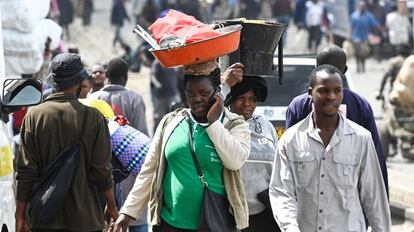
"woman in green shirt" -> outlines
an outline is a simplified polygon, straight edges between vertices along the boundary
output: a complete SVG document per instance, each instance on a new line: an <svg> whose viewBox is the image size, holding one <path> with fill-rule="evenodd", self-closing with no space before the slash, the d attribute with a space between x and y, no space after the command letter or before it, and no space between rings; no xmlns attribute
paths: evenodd
<svg viewBox="0 0 414 232"><path fill-rule="evenodd" d="M215 62L210 63L186 67L185 82L187 102L191 109L179 109L165 116L158 126L144 164L134 186L121 210L121 214L115 225L115 231L125 231L126 226L132 218L138 217L149 200L151 212L151 221L154 231L166 231L170 232L179 231L197 231L199 225L203 202L204 189L197 172L191 153L189 138L189 127L192 126L192 134L195 152L206 181L210 190L228 198L230 205L230 210L233 214L235 219L235 230L247 227L248 214L247 205L239 171L240 168L248 156L250 148L250 133L247 124L242 117L225 110L223 101L219 94L220 90L220 70ZM239 71L237 75L243 75Z"/></svg>

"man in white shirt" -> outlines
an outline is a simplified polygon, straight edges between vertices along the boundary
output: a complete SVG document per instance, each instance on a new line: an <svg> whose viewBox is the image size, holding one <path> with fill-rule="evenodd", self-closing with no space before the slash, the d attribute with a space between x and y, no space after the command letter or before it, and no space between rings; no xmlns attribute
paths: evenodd
<svg viewBox="0 0 414 232"><path fill-rule="evenodd" d="M394 52L396 52L398 47L398 46L405 45L409 44L409 35L411 31L411 24L409 20L408 14L405 14L397 9L396 5L394 8L393 6L393 12L389 13L386 17L386 26L388 30L389 38L391 44L394 48Z"/></svg>
<svg viewBox="0 0 414 232"><path fill-rule="evenodd" d="M278 143L270 187L270 199L274 215L281 229L287 232L317 232L321 231L332 232L345 231L366 232L366 226L363 212L365 212L373 232L391 232L391 223L389 206L374 145L369 131L347 119L338 110L343 97L342 74L339 70L330 65L322 65L317 67L312 71L308 97L312 97L314 104L314 110L308 117L287 130Z"/></svg>
<svg viewBox="0 0 414 232"><path fill-rule="evenodd" d="M308 31L309 34L308 39L308 51L316 53L318 47L321 41L322 36L321 27L323 17L324 13L324 4L318 0L312 0L306 2L306 24Z"/></svg>

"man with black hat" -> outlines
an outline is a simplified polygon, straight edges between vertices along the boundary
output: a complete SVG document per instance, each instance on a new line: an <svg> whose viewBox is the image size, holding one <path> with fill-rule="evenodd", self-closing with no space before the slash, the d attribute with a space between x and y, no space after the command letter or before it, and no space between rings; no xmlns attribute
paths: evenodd
<svg viewBox="0 0 414 232"><path fill-rule="evenodd" d="M17 188L16 231L102 231L105 225L103 212L99 204L98 192L103 192L106 199L108 211L112 219L116 219L118 214L115 205L113 189L112 167L110 163L111 153L111 148L108 128L104 118L97 110L82 105L78 100L81 82L89 77L83 66L79 55L68 53L56 55L52 61L49 76L49 80L53 87L53 94L49 95L43 103L32 108L25 117L21 131L21 148L18 161L17 176ZM57 155L79 138L80 138L80 153L77 157L75 171L70 189L65 199L62 207L53 218L45 222L39 222L31 215L25 219L25 208L31 197L34 184L45 171L46 167L55 160ZM85 127L84 134L80 137L82 123ZM30 222L30 229L27 222Z"/></svg>
<svg viewBox="0 0 414 232"><path fill-rule="evenodd" d="M268 195L268 190L278 138L272 124L267 120L260 116L253 114L256 108L257 102L265 102L268 90L266 81L261 76L244 76L242 81L231 88L231 92L227 97L225 103L229 108L231 112L242 115L249 124L249 128L251 133L251 150L248 159L243 165L240 170L245 189L249 212L249 227L242 230L243 232L268 231L276 232L280 230L273 216Z"/></svg>

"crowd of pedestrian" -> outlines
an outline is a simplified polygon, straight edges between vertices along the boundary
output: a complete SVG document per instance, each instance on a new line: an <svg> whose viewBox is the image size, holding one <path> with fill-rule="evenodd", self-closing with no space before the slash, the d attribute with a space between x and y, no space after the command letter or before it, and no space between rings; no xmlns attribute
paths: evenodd
<svg viewBox="0 0 414 232"><path fill-rule="evenodd" d="M180 109L161 117L139 176L131 175L120 183L114 184L111 174L111 139L103 110L98 111L81 105L77 98L100 99L109 107L112 115L123 115L133 127L146 134L148 130L145 118L145 104L140 95L125 88L128 78L128 63L121 58L111 59L106 66L95 64L91 75L83 67L79 55L72 53L59 54L53 58L49 78L53 91L41 105L31 108L22 123L21 142L17 172L17 231L51 231L98 231L104 228L104 212L107 219L107 226L116 231L147 231L149 221L154 231L196 231L200 224L204 180L211 191L225 197L234 222L234 231L264 231L272 227L272 231L312 231L316 228L332 231L350 230L363 231L370 225L375 231L390 231L390 214L387 196L388 181L385 163L369 104L355 93L342 87L343 74L347 69L345 51L334 45L323 50L317 57L318 65L312 72L308 93L297 97L289 107L286 124L289 128L279 140L270 122L253 113L257 103L267 98L267 83L259 77L244 79L242 64L234 64L222 73L216 63L188 66L184 70L185 93L189 109ZM71 190L58 214L45 224L33 216L27 218L25 212L30 205L32 187L60 151L69 145L86 125L81 141L81 157L77 164ZM108 206L104 209L100 203L99 192ZM223 92L223 85L230 86L230 93ZM341 103L347 106L345 111L339 111ZM197 176L197 167L202 169L203 175ZM147 206L152 217L147 218ZM195 159L199 160L199 166L194 165ZM196 155L192 157L190 145Z"/></svg>

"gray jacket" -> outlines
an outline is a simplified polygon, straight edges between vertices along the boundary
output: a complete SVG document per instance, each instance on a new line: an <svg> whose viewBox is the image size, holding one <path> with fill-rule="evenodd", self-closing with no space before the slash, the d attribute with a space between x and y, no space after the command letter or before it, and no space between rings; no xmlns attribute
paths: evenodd
<svg viewBox="0 0 414 232"><path fill-rule="evenodd" d="M148 131L145 113L146 113L146 108L142 96L135 92L127 89L120 85L114 85L110 84L105 86L99 91L92 93L89 97L106 101L111 107L116 115L122 115L127 118L131 125L133 127L145 134L148 135Z"/></svg>
<svg viewBox="0 0 414 232"><path fill-rule="evenodd" d="M341 114L338 126L326 148L319 134L319 129L315 127L311 112L308 117L286 130L278 143L270 187L270 200L275 218L281 229L287 232L307 232L324 231L328 232L345 231L366 232L364 212L373 231L378 232L391 232L391 222L389 205L374 145L369 131L355 123L347 119Z"/></svg>
<svg viewBox="0 0 414 232"><path fill-rule="evenodd" d="M278 138L272 124L268 121L260 116L253 115L253 118L247 120L251 134L251 150L249 157L240 170L246 194L248 204L249 214L250 215L258 214L265 209L265 205L260 202L257 197L257 194L269 188L273 164Z"/></svg>

